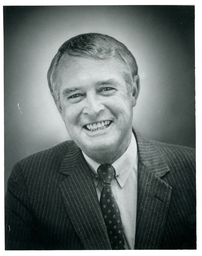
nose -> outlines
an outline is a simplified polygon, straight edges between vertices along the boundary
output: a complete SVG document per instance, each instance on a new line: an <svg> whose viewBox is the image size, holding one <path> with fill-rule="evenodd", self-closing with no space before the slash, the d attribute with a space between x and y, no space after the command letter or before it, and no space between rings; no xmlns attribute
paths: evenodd
<svg viewBox="0 0 202 256"><path fill-rule="evenodd" d="M91 94L90 94L86 96L85 105L83 109L83 114L89 115L91 116L95 116L97 115L104 110L104 106L99 98L100 97L98 97L93 93Z"/></svg>

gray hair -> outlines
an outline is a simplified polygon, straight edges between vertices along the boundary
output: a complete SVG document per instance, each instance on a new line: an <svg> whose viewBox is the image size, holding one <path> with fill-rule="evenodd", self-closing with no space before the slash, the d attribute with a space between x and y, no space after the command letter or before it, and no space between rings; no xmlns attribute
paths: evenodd
<svg viewBox="0 0 202 256"><path fill-rule="evenodd" d="M74 37L65 42L59 49L52 61L47 74L49 89L55 100L58 100L58 96L57 83L55 83L56 79L56 71L59 64L60 60L63 55L66 55L78 57L85 57L97 59L101 59L118 58L127 68L131 74L133 79L138 73L138 69L136 61L134 57L125 45L112 37L106 35L95 33L90 33L86 34L82 34Z"/></svg>

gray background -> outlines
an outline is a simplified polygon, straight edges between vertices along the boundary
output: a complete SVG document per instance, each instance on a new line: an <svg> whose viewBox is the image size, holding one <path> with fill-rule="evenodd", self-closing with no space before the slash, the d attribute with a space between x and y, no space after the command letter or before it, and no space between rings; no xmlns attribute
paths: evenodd
<svg viewBox="0 0 202 256"><path fill-rule="evenodd" d="M24 7L4 7L4 55L5 74L4 78L5 84L5 179L6 183L15 162L33 153L48 148L69 138L58 112L50 95L46 79L46 74L51 61L57 50L62 43L71 37L81 33L96 32L111 35L125 44L135 56L139 67L141 89L137 105L134 110L134 127L146 137L164 142L195 147L195 109L194 62L194 8L190 6L89 6L31 7Z"/></svg>

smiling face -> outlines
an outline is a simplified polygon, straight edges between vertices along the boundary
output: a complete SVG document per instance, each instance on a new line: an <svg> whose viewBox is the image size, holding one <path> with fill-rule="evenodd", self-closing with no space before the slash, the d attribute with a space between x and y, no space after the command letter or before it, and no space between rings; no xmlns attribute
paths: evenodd
<svg viewBox="0 0 202 256"><path fill-rule="evenodd" d="M57 81L59 85L59 94L60 100L56 103L58 108L65 123L68 133L82 151L91 158L99 163L112 163L124 153L130 143L132 132L133 107L135 106L138 93L137 76L133 80L131 76L131 85L126 84L125 77L123 70L125 65L115 59L102 60L77 57L70 57L66 55L61 58L57 71Z"/></svg>

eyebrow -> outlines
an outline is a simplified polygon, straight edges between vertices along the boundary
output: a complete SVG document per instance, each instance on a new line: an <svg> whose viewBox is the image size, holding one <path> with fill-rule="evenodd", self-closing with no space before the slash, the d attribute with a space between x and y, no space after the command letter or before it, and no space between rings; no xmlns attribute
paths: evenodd
<svg viewBox="0 0 202 256"><path fill-rule="evenodd" d="M120 83L116 80L112 78L110 79L109 79L101 81L96 82L96 85L109 85L107 84L112 85L116 85Z"/></svg>
<svg viewBox="0 0 202 256"><path fill-rule="evenodd" d="M63 94L64 95L69 93L74 92L78 90L81 90L81 87L75 87L71 88L68 88L64 89Z"/></svg>

